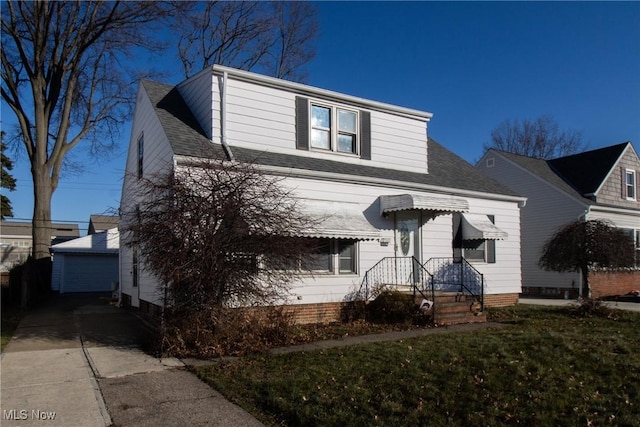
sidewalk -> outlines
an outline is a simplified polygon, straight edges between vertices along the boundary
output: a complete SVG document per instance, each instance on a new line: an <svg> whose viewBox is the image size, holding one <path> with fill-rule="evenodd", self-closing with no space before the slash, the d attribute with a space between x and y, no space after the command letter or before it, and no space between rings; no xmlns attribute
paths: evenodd
<svg viewBox="0 0 640 427"><path fill-rule="evenodd" d="M230 402L183 368L182 362L172 358L159 360L146 354L138 347L149 336L142 323L132 314L108 304L108 299L77 295L55 297L43 306L31 312L22 320L1 358L1 426L56 426L101 427L113 425L124 426L205 426L261 426L259 422L243 410Z"/></svg>
<svg viewBox="0 0 640 427"><path fill-rule="evenodd" d="M536 305L559 306L568 306L581 304L577 299L556 299L534 298L525 298L523 297L519 299L519 304ZM618 309L630 311L640 311L640 303L612 301L603 301L602 303L608 307Z"/></svg>

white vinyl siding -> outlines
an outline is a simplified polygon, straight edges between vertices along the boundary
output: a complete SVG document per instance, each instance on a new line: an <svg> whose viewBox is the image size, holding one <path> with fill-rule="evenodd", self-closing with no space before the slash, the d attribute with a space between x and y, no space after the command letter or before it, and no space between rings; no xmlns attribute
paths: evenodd
<svg viewBox="0 0 640 427"><path fill-rule="evenodd" d="M219 136L219 124L214 124L214 116L211 112L218 107L215 105L213 80L216 79L208 68L177 86L179 92L189 107L191 111L204 131L206 136L211 140L216 136Z"/></svg>
<svg viewBox="0 0 640 427"><path fill-rule="evenodd" d="M140 135L144 134L144 160L143 167L146 178L172 170L173 164L173 152L158 118L142 85L139 88L126 164L126 169L120 203L121 210L127 210L134 209L139 202L135 197L135 190L138 183L137 174L138 161L137 142ZM125 233L120 234L120 246L121 254L120 283L122 292L132 296L132 304L138 307L137 291L133 289L131 263L131 252L127 246L127 240L129 236ZM158 282L149 275L141 275L140 279L148 281L151 288L155 288ZM122 221L120 225L121 230L126 229L127 223Z"/></svg>
<svg viewBox="0 0 640 427"><path fill-rule="evenodd" d="M358 276L353 277L325 276L318 275L312 278L306 278L298 283L291 292L302 299L293 302L304 303L335 302L344 300L344 295L359 288L366 272L383 258L394 256L394 225L393 214L385 218L380 215L379 196L404 193L406 189L393 188L297 178L287 178L284 183L296 197L315 200L324 200L334 202L357 203L367 220L375 227L380 230L382 238L388 238L391 243L387 246L382 246L379 241L359 241L358 246L359 261ZM499 255L495 264L488 264L475 267L485 275L487 293L521 293L520 244L519 234L520 220L520 210L515 202L504 202L465 197L469 201L471 213L493 213L499 227L508 233L508 239L496 241L496 251ZM422 263L433 257L452 257L452 215L443 215L423 222L422 233ZM425 212L423 219L427 217Z"/></svg>
<svg viewBox="0 0 640 427"><path fill-rule="evenodd" d="M545 181L498 155L492 154L495 161L494 167L486 168L482 159L477 165L486 174L502 183L519 194L528 198L526 205L521 211L522 267L522 287L542 287L565 288L578 287L581 279L577 273L559 273L542 270L538 265L542 249L546 241L560 228L570 222L579 219L584 213L587 208L587 204L582 203ZM502 257L504 252L500 250L500 241L496 241L496 257ZM496 225L503 229L502 223L496 216Z"/></svg>
<svg viewBox="0 0 640 427"><path fill-rule="evenodd" d="M300 155L300 150L296 150L295 105L296 94L282 89L269 87L230 78L227 83L226 137L232 151L234 146L250 148L257 150ZM334 156L321 150L305 152L305 157L324 158L349 163L423 173L427 172L427 138L426 121L378 111L371 111L371 160L362 159L356 156ZM219 102L214 102L213 113L214 123L220 121ZM220 86L215 80L214 97L219 98ZM363 108L344 104L335 104L357 111ZM213 142L219 141L218 136L214 135ZM317 101L315 97L310 97L313 103ZM326 105L334 105L329 100Z"/></svg>

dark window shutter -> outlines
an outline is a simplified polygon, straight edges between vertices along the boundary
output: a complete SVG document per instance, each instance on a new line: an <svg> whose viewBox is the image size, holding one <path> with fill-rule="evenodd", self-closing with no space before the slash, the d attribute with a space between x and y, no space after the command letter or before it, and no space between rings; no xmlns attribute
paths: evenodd
<svg viewBox="0 0 640 427"><path fill-rule="evenodd" d="M496 241L494 240L486 240L486 262L489 263L496 263L496 259L495 246Z"/></svg>
<svg viewBox="0 0 640 427"><path fill-rule="evenodd" d="M303 97L296 97L295 104L296 102L296 148L302 150L309 150L309 106L308 99Z"/></svg>
<svg viewBox="0 0 640 427"><path fill-rule="evenodd" d="M461 216L459 213L455 213L452 215L453 219L453 236L454 236L452 241L453 253L454 258L458 260L463 256L462 246L462 235Z"/></svg>
<svg viewBox="0 0 640 427"><path fill-rule="evenodd" d="M496 263L496 241L494 240L486 240L486 262L489 263ZM489 218L491 222L495 224L495 216L493 215L488 215L488 219Z"/></svg>
<svg viewBox="0 0 640 427"><path fill-rule="evenodd" d="M360 111L360 136L361 140L360 147L361 159L371 160L371 117L370 112L366 111Z"/></svg>

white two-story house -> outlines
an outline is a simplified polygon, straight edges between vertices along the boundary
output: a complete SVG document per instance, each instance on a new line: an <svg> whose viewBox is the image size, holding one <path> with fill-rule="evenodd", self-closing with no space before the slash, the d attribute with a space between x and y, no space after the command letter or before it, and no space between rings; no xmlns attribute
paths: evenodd
<svg viewBox="0 0 640 427"><path fill-rule="evenodd" d="M475 289L485 306L516 304L521 288L520 246L520 209L527 200L490 178L427 136L427 125L433 114L216 65L175 86L143 80L139 86L122 194L122 208L132 207L138 177L159 172L162 167L179 168L195 158L217 155L238 161L252 161L268 174L278 175L311 215L320 214L325 219L311 237L323 241L324 270L300 279L293 288L290 303L301 321L335 320L348 295L394 269L395 282L417 281L416 269L442 288L459 286L455 282L471 271ZM147 311L162 304L160 285L133 257L126 233L122 233L120 266L121 302ZM402 273L396 269L403 258L419 264Z"/></svg>

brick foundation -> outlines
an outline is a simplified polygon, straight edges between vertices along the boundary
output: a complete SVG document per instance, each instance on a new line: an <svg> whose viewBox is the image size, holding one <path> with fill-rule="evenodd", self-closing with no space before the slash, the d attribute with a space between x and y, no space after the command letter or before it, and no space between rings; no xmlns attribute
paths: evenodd
<svg viewBox="0 0 640 427"><path fill-rule="evenodd" d="M484 296L484 302L485 308L492 307L502 307L514 305L518 303L519 294L515 293L509 293L507 294L492 294Z"/></svg>
<svg viewBox="0 0 640 427"><path fill-rule="evenodd" d="M286 309L292 313L297 324L304 324L340 322L343 318L342 312L345 304L340 302L336 302L334 303L321 303L311 304L289 305Z"/></svg>
<svg viewBox="0 0 640 427"><path fill-rule="evenodd" d="M590 273L590 281L591 293L593 298L600 298L610 296L616 296L625 295L634 290L640 290L640 270L633 270L631 271L594 271Z"/></svg>

